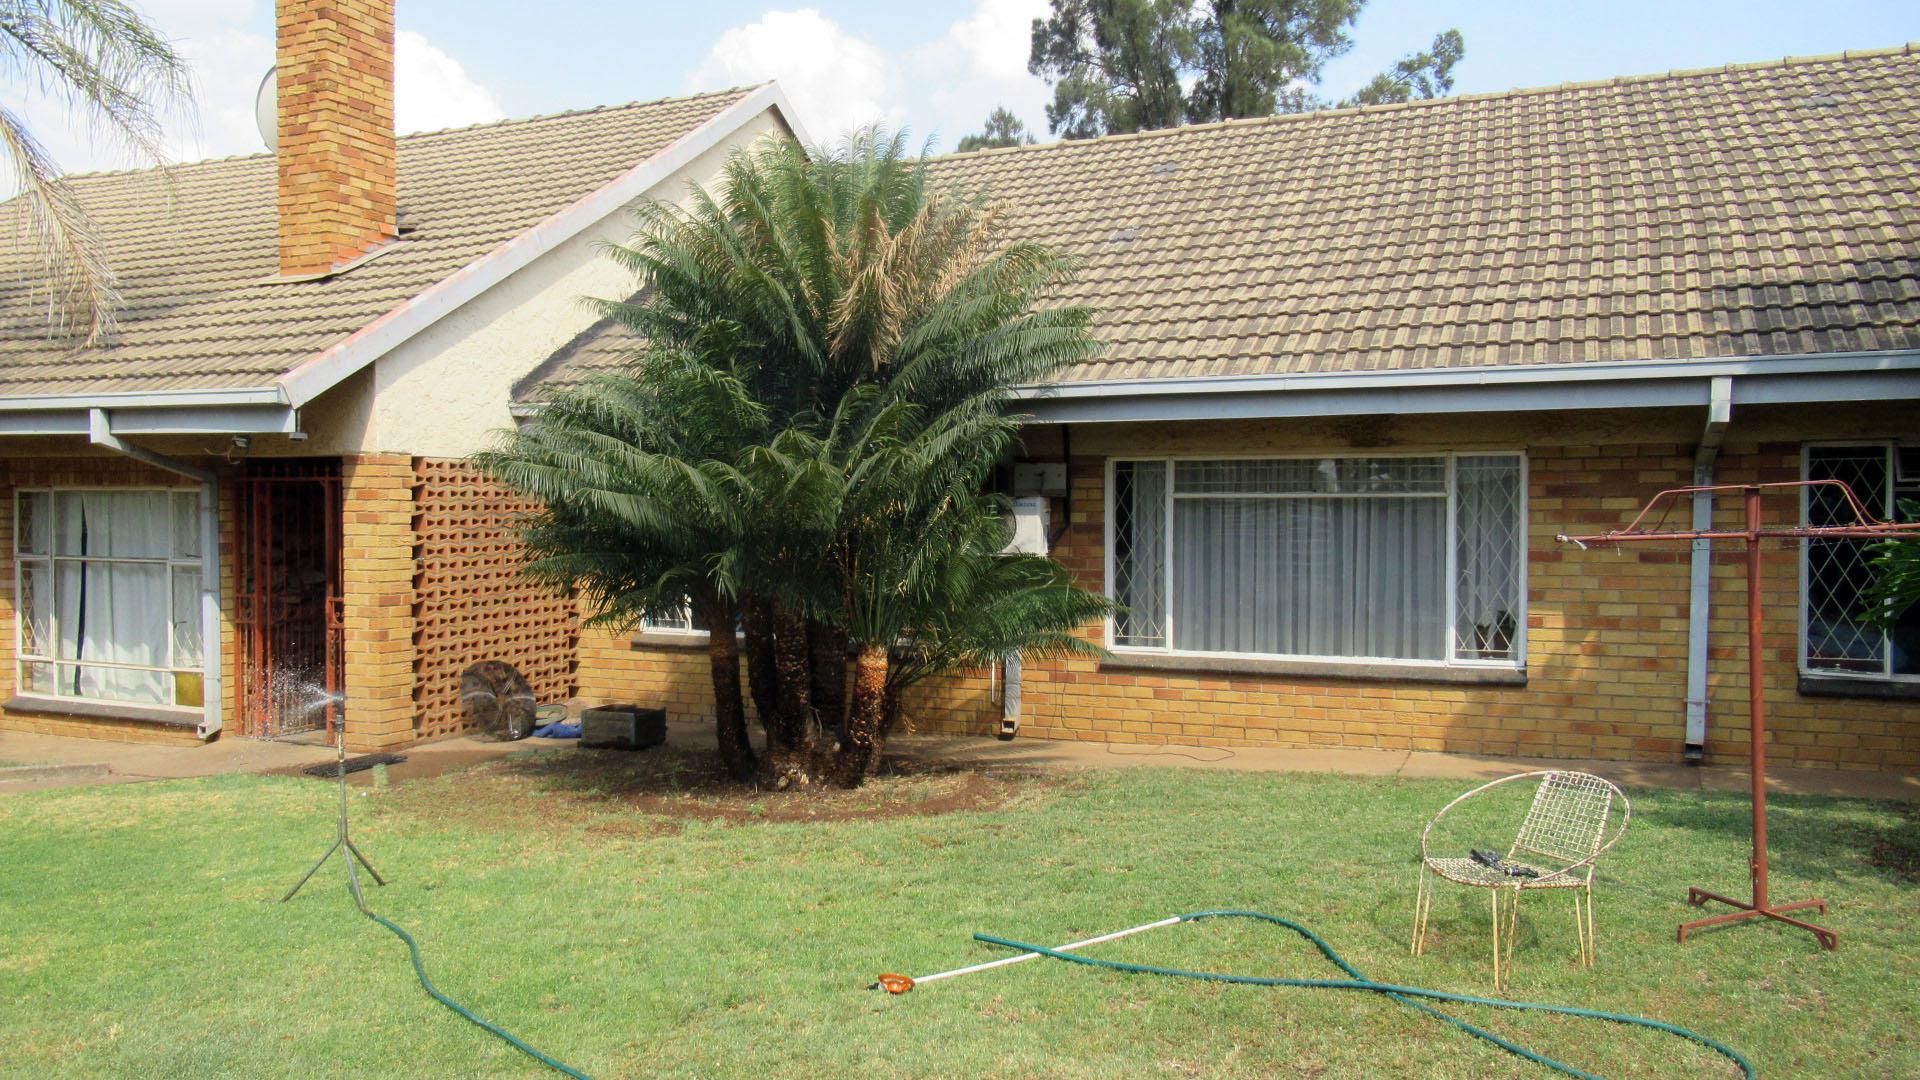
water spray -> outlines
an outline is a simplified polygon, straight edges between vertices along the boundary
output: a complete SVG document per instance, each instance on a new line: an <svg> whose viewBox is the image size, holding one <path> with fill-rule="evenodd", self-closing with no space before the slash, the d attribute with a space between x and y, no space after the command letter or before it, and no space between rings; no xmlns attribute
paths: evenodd
<svg viewBox="0 0 1920 1080"><path fill-rule="evenodd" d="M289 902L336 852L341 852L347 866L350 890L356 904L363 913L372 915L365 902L354 861L364 866L377 884L384 886L386 881L350 838L346 778L348 770L345 749L345 725L343 718L334 724L337 759L338 814L336 840L279 902ZM342 701L341 695L334 693L327 695L322 705L327 708L337 707Z"/></svg>

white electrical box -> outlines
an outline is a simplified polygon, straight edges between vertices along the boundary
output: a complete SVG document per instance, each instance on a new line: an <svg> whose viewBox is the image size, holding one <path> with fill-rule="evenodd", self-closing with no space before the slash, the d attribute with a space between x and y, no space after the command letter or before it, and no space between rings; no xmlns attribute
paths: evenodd
<svg viewBox="0 0 1920 1080"><path fill-rule="evenodd" d="M1015 496L1028 496L1035 495L1061 497L1067 495L1067 468L1064 462L1024 462L1013 465L1013 492Z"/></svg>
<svg viewBox="0 0 1920 1080"><path fill-rule="evenodd" d="M1014 534L1007 548L1007 553L1018 553L1047 555L1049 547L1049 505L1046 497L1021 497L1013 500Z"/></svg>

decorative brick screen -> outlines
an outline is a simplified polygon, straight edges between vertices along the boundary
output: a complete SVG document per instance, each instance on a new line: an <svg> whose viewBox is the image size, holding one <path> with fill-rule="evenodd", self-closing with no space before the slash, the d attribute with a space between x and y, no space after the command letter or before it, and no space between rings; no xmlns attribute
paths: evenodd
<svg viewBox="0 0 1920 1080"><path fill-rule="evenodd" d="M416 676L414 690L417 735L424 739L463 733L469 726L459 699L460 673L471 664L490 659L509 662L525 676L542 703L566 700L574 691L577 626L571 602L535 586L517 573L522 547L514 532L514 516L534 509L533 502L513 494L458 460L414 459Z"/></svg>

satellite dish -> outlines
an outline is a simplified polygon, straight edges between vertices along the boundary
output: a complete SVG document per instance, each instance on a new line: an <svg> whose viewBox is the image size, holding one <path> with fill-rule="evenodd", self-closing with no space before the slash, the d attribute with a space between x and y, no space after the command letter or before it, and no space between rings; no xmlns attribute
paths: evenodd
<svg viewBox="0 0 1920 1080"><path fill-rule="evenodd" d="M266 149L271 152L277 150L277 122L278 118L277 97L276 67L270 67L263 77L256 92L254 107L257 129Z"/></svg>

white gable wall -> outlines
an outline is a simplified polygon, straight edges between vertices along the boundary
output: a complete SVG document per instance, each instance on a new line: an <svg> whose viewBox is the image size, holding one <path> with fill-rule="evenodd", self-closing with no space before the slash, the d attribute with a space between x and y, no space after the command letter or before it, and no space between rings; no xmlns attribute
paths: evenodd
<svg viewBox="0 0 1920 1080"><path fill-rule="evenodd" d="M352 378L308 405L302 417L311 439L296 452L333 454L402 453L421 457L458 458L490 445L497 432L514 426L509 410L513 385L598 318L584 297L623 298L635 291L634 278L602 253L601 243L628 241L635 228L629 209L653 199L684 203L690 184L710 185L731 152L767 136L791 136L778 114L771 107L748 120L726 139L647 191L644 196L555 247L380 358L374 363L371 378Z"/></svg>

